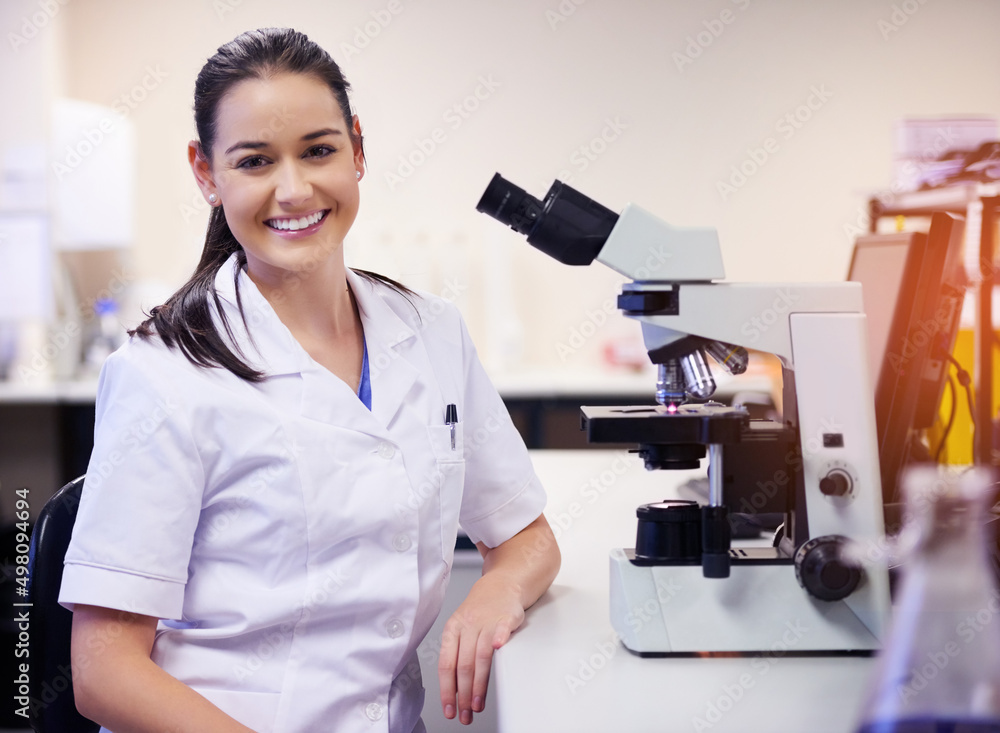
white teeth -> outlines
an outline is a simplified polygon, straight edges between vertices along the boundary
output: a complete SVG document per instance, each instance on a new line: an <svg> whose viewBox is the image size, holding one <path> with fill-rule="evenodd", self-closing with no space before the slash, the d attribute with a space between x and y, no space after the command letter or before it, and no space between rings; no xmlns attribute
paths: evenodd
<svg viewBox="0 0 1000 733"><path fill-rule="evenodd" d="M271 219L266 222L272 228L280 230L284 230L297 231L313 225L317 223L324 217L325 213L321 211L311 215L297 219Z"/></svg>

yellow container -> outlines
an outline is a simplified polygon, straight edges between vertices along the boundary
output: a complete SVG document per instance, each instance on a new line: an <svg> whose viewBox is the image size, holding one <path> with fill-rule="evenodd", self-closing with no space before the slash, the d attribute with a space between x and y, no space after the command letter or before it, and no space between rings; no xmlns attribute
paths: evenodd
<svg viewBox="0 0 1000 733"><path fill-rule="evenodd" d="M941 463L964 465L972 464L974 431L965 389L959 384L955 375L955 368L953 364L948 371L955 385L954 398L958 403L954 422L940 457ZM974 380L975 377L975 361L974 334L972 330L961 330L958 335L953 355ZM951 390L946 386L939 408L939 419L928 432L932 454L936 451L951 411L952 401ZM991 414L995 416L1000 405L1000 363L1000 354L994 354L995 364L992 376L992 392L993 402ZM975 387L974 381L971 386Z"/></svg>

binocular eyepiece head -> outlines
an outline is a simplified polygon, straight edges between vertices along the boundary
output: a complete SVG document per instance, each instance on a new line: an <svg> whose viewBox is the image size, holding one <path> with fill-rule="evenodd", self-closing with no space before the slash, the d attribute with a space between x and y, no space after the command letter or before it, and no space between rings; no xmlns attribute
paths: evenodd
<svg viewBox="0 0 1000 733"><path fill-rule="evenodd" d="M478 211L489 215L527 238L528 243L563 263L571 265L590 265L598 255L618 219L617 214L558 180L553 183L542 202L496 173L476 206Z"/></svg>

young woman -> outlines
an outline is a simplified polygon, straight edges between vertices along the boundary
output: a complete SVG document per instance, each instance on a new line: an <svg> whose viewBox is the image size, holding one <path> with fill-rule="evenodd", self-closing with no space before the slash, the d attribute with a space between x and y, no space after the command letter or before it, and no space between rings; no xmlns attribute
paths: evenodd
<svg viewBox="0 0 1000 733"><path fill-rule="evenodd" d="M110 731L273 731L282 733L360 730L421 731L422 688L416 650L441 608L459 523L485 556L483 575L447 624L438 663L444 716L468 723L484 707L492 652L505 643L559 569L559 551L542 511L546 498L512 423L480 363L457 310L439 298L417 294L384 277L346 268L342 243L357 214L364 161L360 123L350 112L347 82L329 55L295 30L263 29L243 34L219 49L197 76L194 116L200 140L189 144L188 156L198 185L212 208L203 256L192 279L145 321L107 362L100 378L95 443L59 600L73 611L73 675L78 708Z"/></svg>

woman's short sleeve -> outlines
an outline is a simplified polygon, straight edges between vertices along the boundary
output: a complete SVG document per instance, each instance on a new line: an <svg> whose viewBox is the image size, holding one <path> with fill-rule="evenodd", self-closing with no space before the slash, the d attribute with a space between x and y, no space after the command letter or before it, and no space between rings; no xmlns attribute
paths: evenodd
<svg viewBox="0 0 1000 733"><path fill-rule="evenodd" d="M187 400L198 397L183 388L186 369L176 354L168 351L161 343L133 339L106 361L99 378L94 448L85 479L79 511L67 555L59 602L71 610L76 603L119 609L160 618L180 619L189 563L204 492L204 474L192 432Z"/></svg>
<svg viewBox="0 0 1000 733"><path fill-rule="evenodd" d="M458 415L463 424L465 468L465 488L460 514L460 524L472 540L493 548L512 537L541 515L546 503L546 494L533 468L524 442L512 421L502 399L486 373L463 321L461 325L464 374L464 415Z"/></svg>

